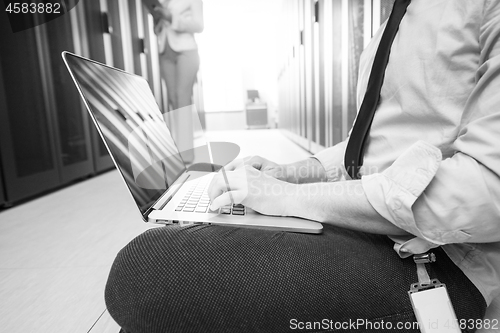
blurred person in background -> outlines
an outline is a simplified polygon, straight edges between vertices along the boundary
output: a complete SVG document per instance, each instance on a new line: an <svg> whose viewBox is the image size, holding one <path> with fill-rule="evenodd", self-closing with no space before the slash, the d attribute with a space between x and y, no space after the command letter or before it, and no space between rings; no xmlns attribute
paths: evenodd
<svg viewBox="0 0 500 333"><path fill-rule="evenodd" d="M197 44L194 37L194 33L201 33L204 27L203 14L203 4L201 0L160 0L161 6L156 7L153 14L155 19L155 33L157 34L159 46L161 75L167 85L168 106L165 112L179 109L192 105L193 87L200 64ZM193 113L191 107L165 115L165 119L185 163L190 163L194 160Z"/></svg>
<svg viewBox="0 0 500 333"><path fill-rule="evenodd" d="M168 100L170 107L174 110L192 104L192 99L193 87L199 67L200 62L197 45L194 37L194 33L201 33L204 27L203 16L203 4L201 0L164 0L159 2L163 5L155 8L155 32L158 37L160 58L161 74L167 85Z"/></svg>

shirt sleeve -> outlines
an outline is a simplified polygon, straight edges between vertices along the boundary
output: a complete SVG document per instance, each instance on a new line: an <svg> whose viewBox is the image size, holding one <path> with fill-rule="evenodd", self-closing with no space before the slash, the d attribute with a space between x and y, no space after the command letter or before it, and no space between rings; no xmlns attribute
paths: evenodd
<svg viewBox="0 0 500 333"><path fill-rule="evenodd" d="M416 236L413 240L406 240L411 252L449 243L496 242L500 241L500 72L500 2L490 1L486 9L480 36L481 49L479 66L476 75L476 84L464 109L460 131L454 143L455 153L451 157L441 160L440 150L422 141L415 144L396 160L393 165L381 173L363 177L362 183L371 204L379 213L394 224ZM399 241L399 246L404 246L403 241Z"/></svg>
<svg viewBox="0 0 500 333"><path fill-rule="evenodd" d="M327 181L331 182L338 181L344 179L346 174L344 164L344 159L345 151L347 143L347 139L331 147L326 149L325 149L311 157L317 159L321 163L324 168L326 173Z"/></svg>

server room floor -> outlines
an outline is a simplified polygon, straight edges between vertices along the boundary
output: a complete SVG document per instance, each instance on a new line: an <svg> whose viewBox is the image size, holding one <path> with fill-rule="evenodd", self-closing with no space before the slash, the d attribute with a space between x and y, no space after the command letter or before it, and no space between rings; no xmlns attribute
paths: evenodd
<svg viewBox="0 0 500 333"><path fill-rule="evenodd" d="M119 328L106 311L103 295L106 278L116 253L133 238L151 227L143 223L134 203L124 187L117 171L111 171L101 175L4 211L0 213L0 326L3 332L16 333L33 332L118 333ZM241 147L240 157L258 154L280 163L288 163L308 157L310 154L290 141L277 130L207 131L207 138L211 141L232 141Z"/></svg>

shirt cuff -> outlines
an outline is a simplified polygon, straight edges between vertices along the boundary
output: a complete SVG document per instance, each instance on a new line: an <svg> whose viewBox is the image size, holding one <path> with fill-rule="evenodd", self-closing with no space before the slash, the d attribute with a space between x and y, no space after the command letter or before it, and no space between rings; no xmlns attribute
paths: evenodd
<svg viewBox="0 0 500 333"><path fill-rule="evenodd" d="M311 157L319 161L322 165L324 167L328 183L329 182L334 182L346 179L346 173L343 160L347 141L344 141L332 147L323 150Z"/></svg>
<svg viewBox="0 0 500 333"><path fill-rule="evenodd" d="M415 254L425 253L431 249L439 246L439 245L421 238L412 236L408 236L404 237L404 236L399 237L393 236L388 237L395 242L393 248L401 258L406 258Z"/></svg>
<svg viewBox="0 0 500 333"><path fill-rule="evenodd" d="M383 172L362 177L362 185L368 200L375 210L386 219L398 227L416 236L418 239L396 240L395 250L402 256L406 256L404 250L408 250L409 253L422 253L433 247L444 244L428 238L419 229L416 224L412 210L412 206L434 177L442 159L441 150L423 141L418 141L408 149L388 168Z"/></svg>

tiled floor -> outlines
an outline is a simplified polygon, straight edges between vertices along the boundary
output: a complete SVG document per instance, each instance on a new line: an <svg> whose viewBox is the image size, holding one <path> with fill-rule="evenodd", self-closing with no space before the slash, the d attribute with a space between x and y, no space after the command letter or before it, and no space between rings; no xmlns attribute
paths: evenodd
<svg viewBox="0 0 500 333"><path fill-rule="evenodd" d="M106 277L115 254L132 238L147 228L134 208L132 200L125 191L117 173L113 171L17 207L8 210L0 214L0 326L2 332L87 332L104 310L103 290Z"/></svg>
<svg viewBox="0 0 500 333"><path fill-rule="evenodd" d="M0 331L12 333L45 332L99 333L118 332L116 325L105 311L103 294L106 278L115 255L128 241L150 227L144 223L116 171L112 171L0 213ZM213 132L206 134L211 141L231 141L241 146L240 156L259 154L281 163L287 163L306 158L309 154L291 142L275 130Z"/></svg>

